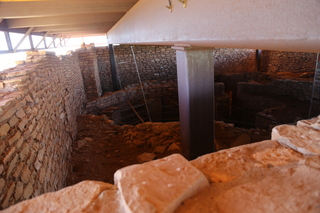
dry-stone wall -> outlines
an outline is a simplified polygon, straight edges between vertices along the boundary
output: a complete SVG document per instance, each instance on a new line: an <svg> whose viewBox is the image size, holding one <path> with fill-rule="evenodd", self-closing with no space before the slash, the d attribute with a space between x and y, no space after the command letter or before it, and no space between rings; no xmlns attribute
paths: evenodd
<svg viewBox="0 0 320 213"><path fill-rule="evenodd" d="M103 92L112 91L113 91L113 86L111 70L110 57L109 52L109 48L107 47L96 47L96 52L98 67L100 80L101 82L101 87Z"/></svg>
<svg viewBox="0 0 320 213"><path fill-rule="evenodd" d="M20 201L34 197L44 193L61 189L65 184L65 179L68 169L68 163L72 141L76 135L76 116L82 112L83 105L86 100L83 83L77 57L73 56L64 56L60 58L56 57L54 53L44 52L29 52L27 60L17 67L0 73L1 96L0 107L0 208L4 208Z"/></svg>
<svg viewBox="0 0 320 213"><path fill-rule="evenodd" d="M143 100L143 96L141 88L139 84L134 84L128 86L122 90L113 93L107 94L93 101L87 103L87 106L86 106L88 113L94 113L105 109L108 107L122 103L128 101L126 100L132 101ZM176 81L165 81L161 82L153 81L143 83L144 92L147 99L157 98L161 95L169 96L169 97L173 96L177 96L178 92L177 89L177 85Z"/></svg>
<svg viewBox="0 0 320 213"><path fill-rule="evenodd" d="M268 73L279 73L284 72L303 73L307 73L314 74L315 69L316 57L316 53L289 52L263 50L261 60L262 66L262 71Z"/></svg>
<svg viewBox="0 0 320 213"><path fill-rule="evenodd" d="M88 100L93 100L101 96L102 92L102 90L99 72L98 66L98 62L95 48L93 47L89 47L79 52L78 51L79 63L82 74L84 85Z"/></svg>
<svg viewBox="0 0 320 213"><path fill-rule="evenodd" d="M251 73L256 71L255 53L255 49L243 49L221 48L215 48L214 53L214 67L215 75L225 74L244 73Z"/></svg>
<svg viewBox="0 0 320 213"><path fill-rule="evenodd" d="M140 74L142 81L151 80L156 80L160 81L165 80L170 80L177 79L176 63L176 59L175 52L170 46L152 46L136 45L131 47L132 48L136 57L137 64ZM118 73L121 85L124 87L131 84L139 82L133 56L130 45L120 45L114 47L117 63Z"/></svg>
<svg viewBox="0 0 320 213"><path fill-rule="evenodd" d="M246 83L242 82L238 83L237 86L238 97L239 97L243 94L268 94L293 97L302 101L306 101L311 99L313 83L312 81L304 81L300 80L300 81L289 79L277 79L272 81L272 82L267 84L263 84L255 82L250 82Z"/></svg>

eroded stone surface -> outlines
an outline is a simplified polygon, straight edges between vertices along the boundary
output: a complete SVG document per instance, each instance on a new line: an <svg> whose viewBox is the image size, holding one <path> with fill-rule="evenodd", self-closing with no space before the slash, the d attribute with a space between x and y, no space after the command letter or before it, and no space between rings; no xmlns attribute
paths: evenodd
<svg viewBox="0 0 320 213"><path fill-rule="evenodd" d="M195 160L189 162L179 155L173 155L166 158L139 165L129 166L118 171L115 175L120 190L115 186L100 182L86 181L53 193L49 193L27 201L22 202L3 211L7 213L15 212L76 212L105 213L142 212L211 213L258 212L265 213L274 212L278 213L291 212L318 213L320 209L320 156L312 155L304 155L292 149L283 146L275 141L268 140L261 142L228 149L202 156ZM13 191L14 184L11 191L16 196L21 196L20 190ZM191 196L197 187L200 186L200 191ZM202 173L210 180L209 188L207 180Z"/></svg>
<svg viewBox="0 0 320 213"><path fill-rule="evenodd" d="M310 155L320 155L320 131L312 129L313 128L305 127L306 126L299 127L291 125L281 125L274 128L273 127L272 134L272 140L276 140L277 141L283 145L291 148L303 154Z"/></svg>
<svg viewBox="0 0 320 213"><path fill-rule="evenodd" d="M120 212L119 207L120 207L117 201L117 188L113 185L107 183L91 181L84 181L80 183L70 187L65 188L57 192L49 193L40 196L34 199L24 201L16 205L10 207L0 212L7 213L18 213L51 212L67 213L75 212ZM104 207L101 207L102 200ZM109 199L105 199L107 194Z"/></svg>
<svg viewBox="0 0 320 213"><path fill-rule="evenodd" d="M134 165L118 170L115 174L115 184L118 186L121 196L122 203L127 213L131 212L150 213L155 212L160 213L167 213L172 212L179 206L181 202L207 187L209 185L208 181L204 175L179 154L175 154L165 158L140 165Z"/></svg>
<svg viewBox="0 0 320 213"><path fill-rule="evenodd" d="M318 116L318 117L307 120L302 120L297 122L297 126L300 127L308 127L318 130L320 130L320 116Z"/></svg>
<svg viewBox="0 0 320 213"><path fill-rule="evenodd" d="M210 187L202 192L187 200L174 212L179 213L192 213L197 212L206 213L217 212L222 213L245 212L259 212L263 213L274 212L309 212L314 213L320 211L320 156L305 156L293 150L282 146L275 141L270 140L254 144L247 145L221 151L203 156L190 162L201 171L211 180Z"/></svg>

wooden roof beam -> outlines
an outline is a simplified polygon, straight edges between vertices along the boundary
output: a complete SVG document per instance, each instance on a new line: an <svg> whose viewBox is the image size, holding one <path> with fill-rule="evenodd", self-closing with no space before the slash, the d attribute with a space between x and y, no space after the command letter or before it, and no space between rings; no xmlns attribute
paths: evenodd
<svg viewBox="0 0 320 213"><path fill-rule="evenodd" d="M74 1L68 0L63 1L40 1L18 2L1 2L0 13L0 18L8 19L15 18L23 18L40 17L55 16L75 14L100 13L110 12L115 13L124 13L128 11L137 1L137 0L79 0Z"/></svg>
<svg viewBox="0 0 320 213"><path fill-rule="evenodd" d="M38 27L52 26L63 25L85 24L96 23L107 23L114 24L125 14L123 13L103 13L101 14L95 14L77 15L59 16L55 16L39 18L35 18L15 19L7 19L7 24L9 28L15 28Z"/></svg>
<svg viewBox="0 0 320 213"><path fill-rule="evenodd" d="M34 28L33 32L43 32L52 31L69 30L81 30L79 29L85 30L89 29L87 30L99 28L105 27L103 28L110 28L114 25L112 23L108 23L109 22L105 23L89 24L81 24L75 25L77 24L69 25L60 25L54 26L38 27Z"/></svg>

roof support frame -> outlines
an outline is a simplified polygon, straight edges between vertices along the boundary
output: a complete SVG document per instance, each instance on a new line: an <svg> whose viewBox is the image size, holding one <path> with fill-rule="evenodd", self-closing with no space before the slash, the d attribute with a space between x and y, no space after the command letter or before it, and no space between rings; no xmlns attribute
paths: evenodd
<svg viewBox="0 0 320 213"><path fill-rule="evenodd" d="M45 48L48 48L46 46L45 37L47 36L48 32L46 32L43 36L39 43L36 45L35 50L37 50L40 44L44 41L44 42L45 46L44 44Z"/></svg>
<svg viewBox="0 0 320 213"><path fill-rule="evenodd" d="M33 40L31 35L28 35L30 44L31 50L34 50L34 45Z"/></svg>
<svg viewBox="0 0 320 213"><path fill-rule="evenodd" d="M9 51L12 52L13 52L13 49L11 39L9 34L10 33L6 31L4 32L5 36L7 45Z"/></svg>
<svg viewBox="0 0 320 213"><path fill-rule="evenodd" d="M30 27L23 37L22 38L18 43L14 49L13 48L13 52L14 54L25 39L26 37L30 35L30 34L34 28L35 27Z"/></svg>

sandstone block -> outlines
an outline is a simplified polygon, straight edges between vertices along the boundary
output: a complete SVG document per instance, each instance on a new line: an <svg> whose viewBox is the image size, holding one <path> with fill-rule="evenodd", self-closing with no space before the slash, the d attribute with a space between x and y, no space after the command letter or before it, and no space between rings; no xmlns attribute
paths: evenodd
<svg viewBox="0 0 320 213"><path fill-rule="evenodd" d="M18 126L21 132L22 131L23 131L26 125L29 121L28 119L23 119L18 125Z"/></svg>
<svg viewBox="0 0 320 213"><path fill-rule="evenodd" d="M2 161L4 164L8 163L14 153L15 153L16 149L15 147L11 147L7 152L5 156Z"/></svg>
<svg viewBox="0 0 320 213"><path fill-rule="evenodd" d="M19 120L18 119L14 114L14 117L13 115L9 121L10 126L13 127L17 124Z"/></svg>
<svg viewBox="0 0 320 213"><path fill-rule="evenodd" d="M19 131L17 131L13 137L12 137L8 140L9 144L10 145L11 145L18 140L21 136L21 132Z"/></svg>
<svg viewBox="0 0 320 213"><path fill-rule="evenodd" d="M21 175L21 179L23 183L28 183L30 179L31 173L31 172L28 167L29 166L25 166L23 170L22 171Z"/></svg>
<svg viewBox="0 0 320 213"><path fill-rule="evenodd" d="M0 127L0 136L6 136L9 130L10 130L10 127L7 123L3 125Z"/></svg>
<svg viewBox="0 0 320 213"><path fill-rule="evenodd" d="M23 161L22 163L21 161L16 168L15 173L14 171L13 177L18 178L20 174L20 172L21 172L24 165Z"/></svg>
<svg viewBox="0 0 320 213"><path fill-rule="evenodd" d="M27 143L24 143L22 146L22 150L20 151L19 156L21 160L25 160L28 155L29 155L30 147Z"/></svg>
<svg viewBox="0 0 320 213"><path fill-rule="evenodd" d="M0 179L0 191L1 193L5 185L5 180L4 179Z"/></svg>
<svg viewBox="0 0 320 213"><path fill-rule="evenodd" d="M154 151L154 153L156 153L161 154L165 152L167 148L167 146L157 146Z"/></svg>
<svg viewBox="0 0 320 213"><path fill-rule="evenodd" d="M57 212L61 213L76 212L98 212L102 213L107 212L115 212L119 213L123 212L119 203L118 198L118 191L116 187L110 184L101 182L89 181L84 181L78 184L63 189L56 192L48 193L37 197L33 199L24 201L16 205L12 206L5 210L6 213L23 213L46 212ZM25 196L25 190L22 196Z"/></svg>
<svg viewBox="0 0 320 213"><path fill-rule="evenodd" d="M18 156L16 153L13 159L12 159L9 165L7 172L7 177L8 179L11 175L11 173L16 166L18 158Z"/></svg>
<svg viewBox="0 0 320 213"><path fill-rule="evenodd" d="M206 178L203 173L202 173L194 167L185 159L180 155L176 154L165 158L143 164L126 167L117 171L114 176L115 182L119 189L122 203L124 206L126 212L138 212L142 213L161 212L173 212L183 201L205 188L209 186L208 180Z"/></svg>
<svg viewBox="0 0 320 213"><path fill-rule="evenodd" d="M155 157L155 154L151 153L144 153L140 155L137 157L138 162L141 163L152 161Z"/></svg>
<svg viewBox="0 0 320 213"><path fill-rule="evenodd" d="M2 206L3 208L8 207L9 203L9 201L13 193L15 186L15 185L13 182L8 189L7 193L6 194L5 198L2 204Z"/></svg>
<svg viewBox="0 0 320 213"><path fill-rule="evenodd" d="M17 110L16 108L12 108L8 110L4 115L0 117L0 123L12 117Z"/></svg>
<svg viewBox="0 0 320 213"><path fill-rule="evenodd" d="M33 192L33 185L30 183L24 188L23 193L23 198L25 199L29 199Z"/></svg>
<svg viewBox="0 0 320 213"><path fill-rule="evenodd" d="M23 109L21 109L16 112L16 116L21 119L25 117L26 115Z"/></svg>
<svg viewBox="0 0 320 213"><path fill-rule="evenodd" d="M180 145L179 147L176 143L172 143L168 148L168 151L171 151L180 150Z"/></svg>
<svg viewBox="0 0 320 213"><path fill-rule="evenodd" d="M272 129L272 140L276 140L277 141L281 144L286 147L289 147L303 154L308 155L320 155L320 131L312 129L308 127L299 127L291 125L279 125L281 126L277 126Z"/></svg>
<svg viewBox="0 0 320 213"><path fill-rule="evenodd" d="M297 122L297 126L300 127L308 127L318 130L320 130L320 116L318 116L318 117L307 120L301 120Z"/></svg>
<svg viewBox="0 0 320 213"><path fill-rule="evenodd" d="M0 139L0 154L1 156L4 151L6 147L4 140Z"/></svg>
<svg viewBox="0 0 320 213"><path fill-rule="evenodd" d="M14 194L15 200L17 200L22 196L23 190L23 183L19 181L18 181L16 185L15 193Z"/></svg>

